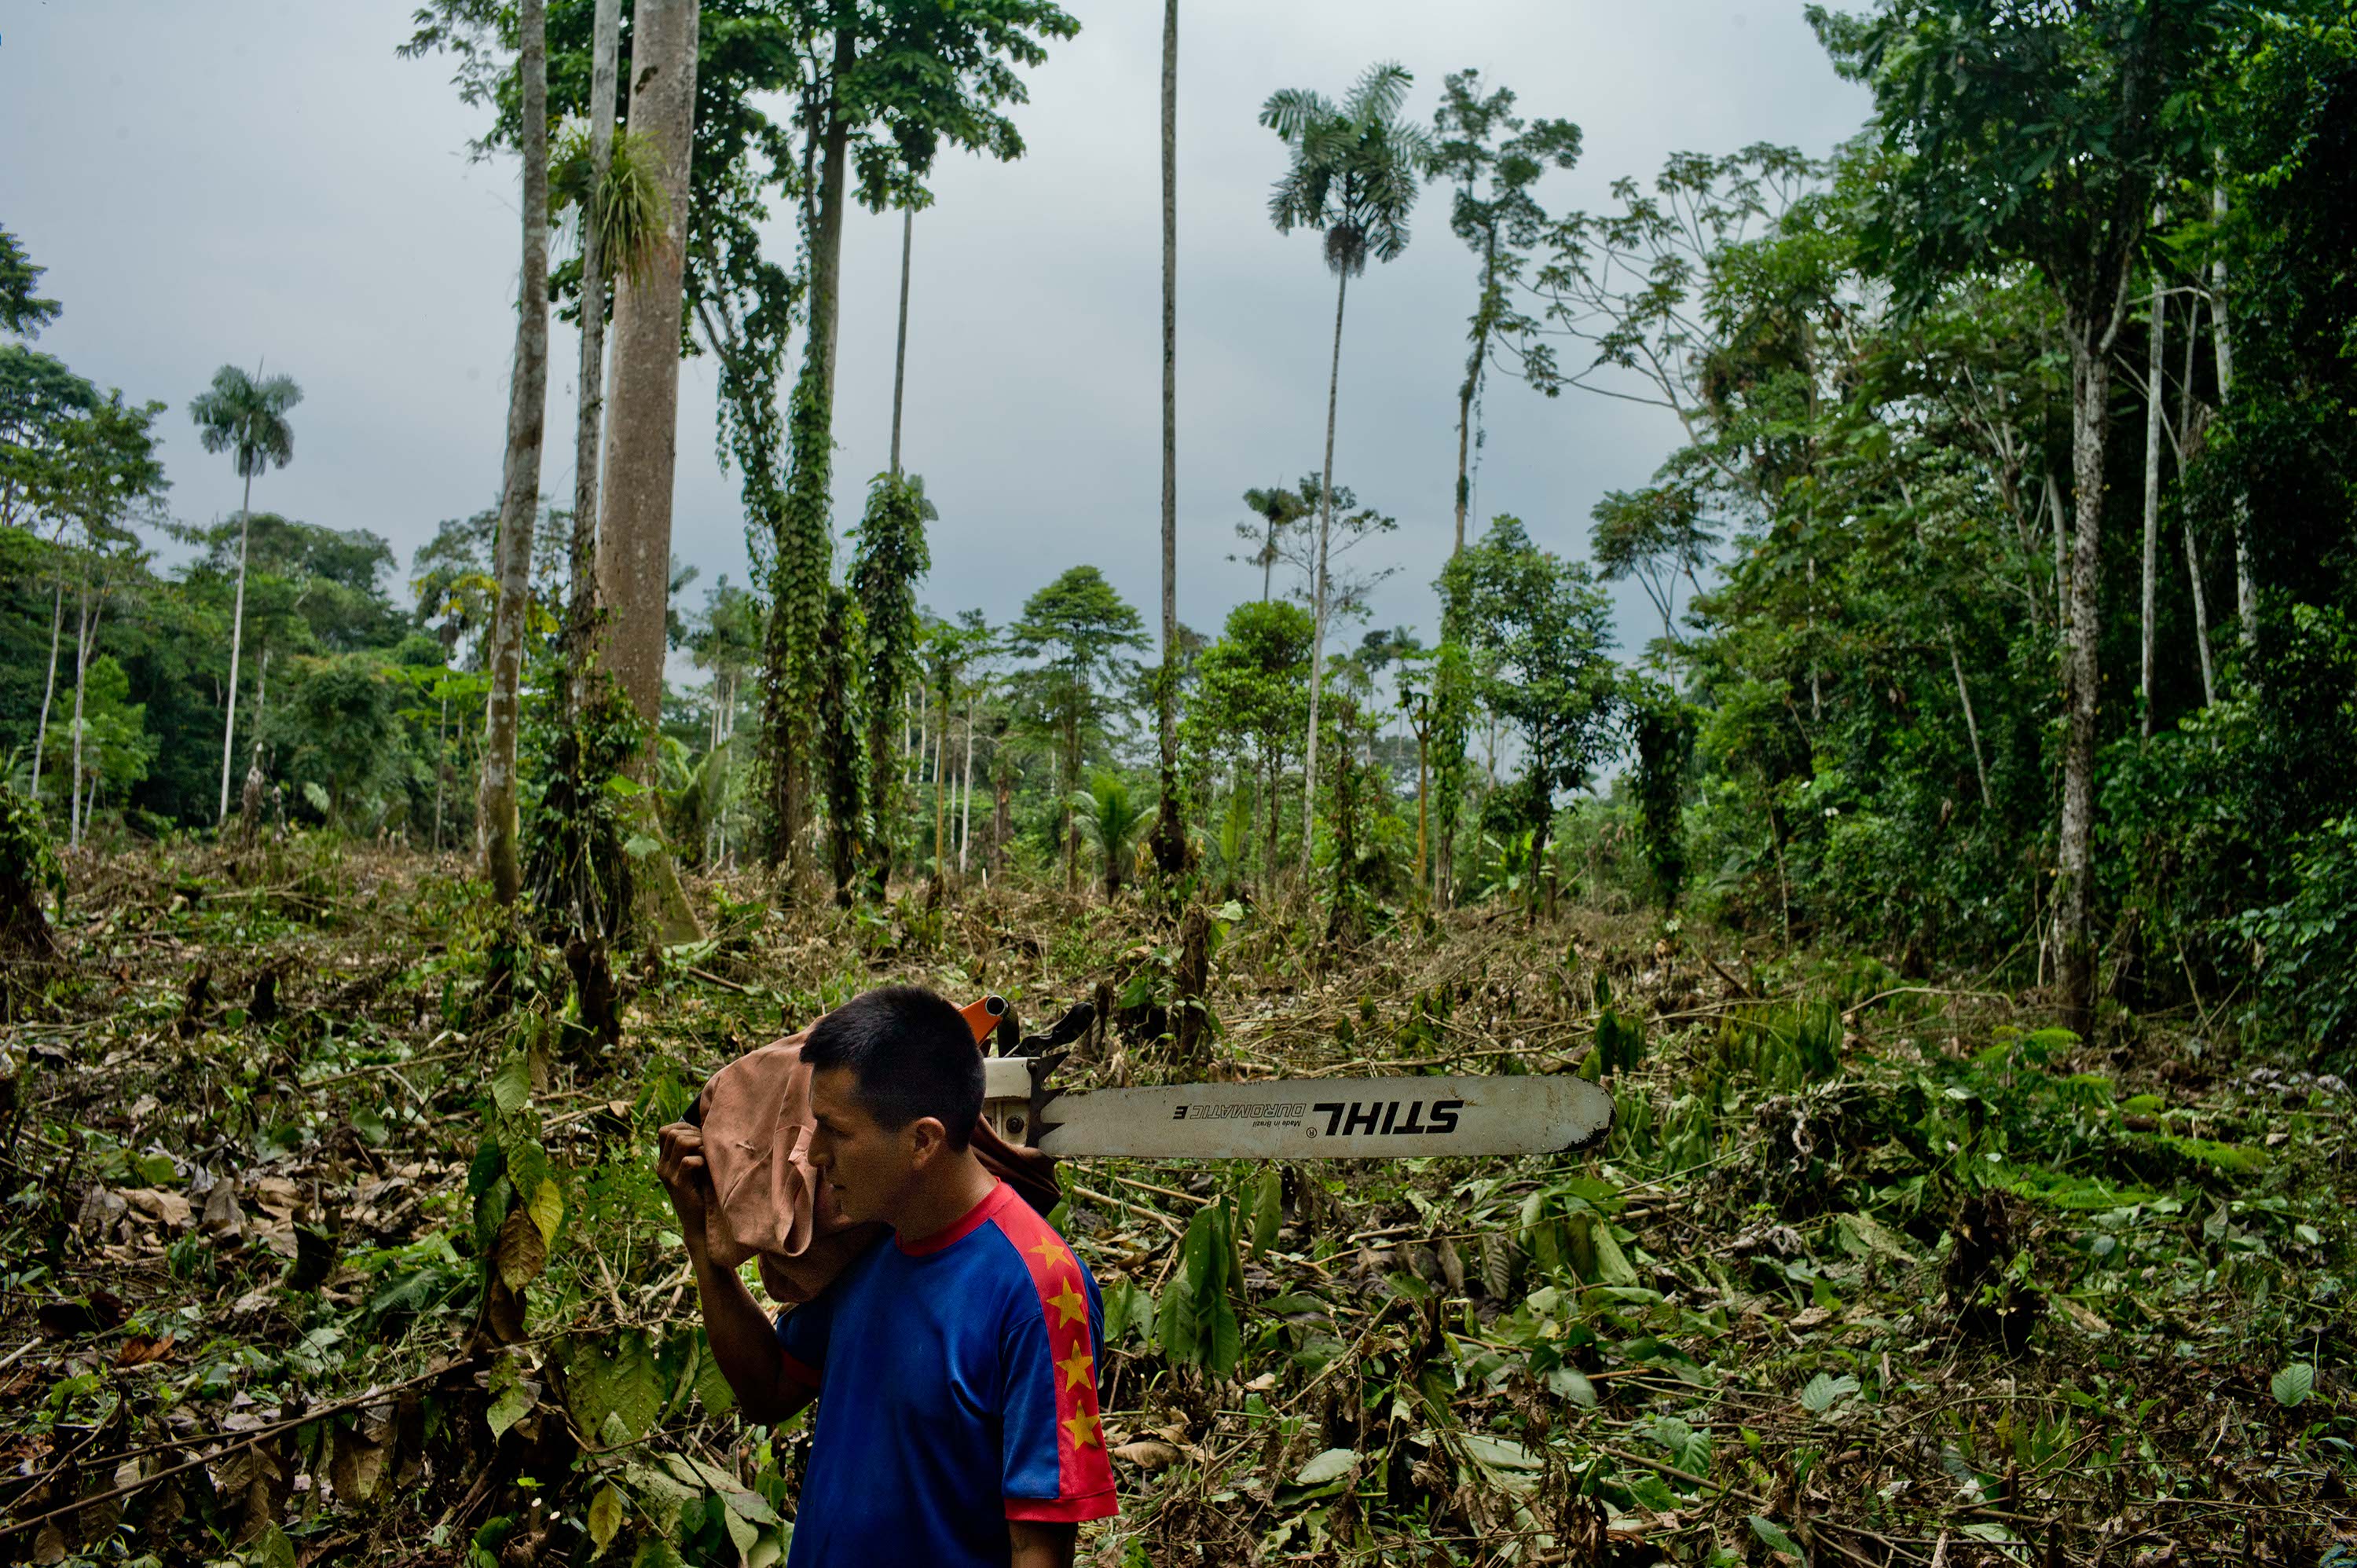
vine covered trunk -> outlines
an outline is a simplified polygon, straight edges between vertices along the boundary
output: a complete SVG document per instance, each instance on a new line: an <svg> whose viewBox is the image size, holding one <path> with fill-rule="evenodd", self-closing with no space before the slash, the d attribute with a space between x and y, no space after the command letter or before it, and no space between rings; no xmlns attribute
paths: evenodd
<svg viewBox="0 0 2357 1568"><path fill-rule="evenodd" d="M832 406L836 351L842 230L845 209L849 120L841 101L833 98L823 106L826 116L815 210L805 207L811 269L809 321L803 362L792 396L789 420L790 470L786 496L776 524L771 605L764 648L764 708L761 729L764 859L790 889L800 889L809 876L807 841L813 812L811 768L831 558ZM833 81L841 82L856 61L856 34L845 27L834 35ZM836 823L835 832L856 832L856 824Z"/></svg>

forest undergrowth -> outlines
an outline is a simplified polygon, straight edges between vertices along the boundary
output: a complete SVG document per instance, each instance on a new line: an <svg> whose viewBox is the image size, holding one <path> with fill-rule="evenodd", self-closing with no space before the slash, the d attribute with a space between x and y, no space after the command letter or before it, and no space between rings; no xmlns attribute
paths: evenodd
<svg viewBox="0 0 2357 1568"><path fill-rule="evenodd" d="M771 1432L741 1424L709 1355L651 1150L712 1069L886 979L1006 996L1031 1026L1093 1000L1101 1015L1059 1075L1068 1088L1178 1079L1458 1071L1601 1073L1619 1106L1609 1144L1580 1157L1256 1165L1067 1161L1062 1224L1105 1291L1104 1415L1124 1512L1082 1538L1082 1559L1108 1564L2357 1563L2350 1316L2357 1176L2349 1088L2239 1036L2228 1012L2107 1019L2093 1042L2051 1027L2042 997L1587 910L1534 923L1498 907L1410 920L1340 949L1309 916L1232 904L1215 912L1200 1059L1174 1060L1182 972L1178 921L1139 904L975 887L855 911L775 912L749 881L696 885L707 940L618 962L619 1040L581 1026L562 956L509 938L460 865L312 836L245 853L178 847L74 863L57 959L11 968L0 1089L0 1558L30 1562L763 1564L780 1561L808 1442L806 1419ZM487 1003L486 976L506 969L509 1004Z"/></svg>

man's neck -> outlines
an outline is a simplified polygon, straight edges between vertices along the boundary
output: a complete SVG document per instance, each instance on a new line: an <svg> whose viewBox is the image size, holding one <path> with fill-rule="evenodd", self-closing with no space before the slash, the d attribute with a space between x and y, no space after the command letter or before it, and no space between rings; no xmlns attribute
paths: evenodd
<svg viewBox="0 0 2357 1568"><path fill-rule="evenodd" d="M969 1149L948 1152L942 1168L909 1194L907 1202L888 1220L903 1242L920 1242L955 1224L988 1196L998 1181Z"/></svg>

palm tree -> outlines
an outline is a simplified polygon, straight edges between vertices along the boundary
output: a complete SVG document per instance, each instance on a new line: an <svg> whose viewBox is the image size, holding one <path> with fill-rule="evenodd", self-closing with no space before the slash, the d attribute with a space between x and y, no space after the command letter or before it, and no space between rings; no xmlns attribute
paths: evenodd
<svg viewBox="0 0 2357 1568"><path fill-rule="evenodd" d="M1264 604L1271 598L1274 565L1283 557L1280 542L1286 532L1313 511L1297 491L1280 486L1265 489L1249 489L1242 495L1245 507L1261 520L1265 532L1261 549L1244 559L1264 568ZM1254 532L1250 524L1237 524L1237 534L1249 539Z"/></svg>
<svg viewBox="0 0 2357 1568"><path fill-rule="evenodd" d="M1103 771L1093 776L1087 789L1074 791L1070 799L1077 836L1094 846L1102 857L1105 894L1110 899L1120 892L1125 868L1137 859L1136 841L1148 818L1143 804L1133 797L1126 782L1117 775Z"/></svg>
<svg viewBox="0 0 2357 1568"><path fill-rule="evenodd" d="M232 452L236 471L242 480L237 579L233 605L231 657L229 676L218 820L227 821L242 637L252 480L273 466L282 468L292 461L294 438L285 414L302 400L301 390L292 378L283 375L262 379L259 369L253 377L233 365L220 368L210 390L191 401L190 413L208 453Z"/></svg>
<svg viewBox="0 0 2357 1568"><path fill-rule="evenodd" d="M1349 278L1363 273L1369 257L1387 263L1403 252L1409 240L1407 220L1434 149L1423 129L1398 118L1413 75L1394 62L1369 67L1339 107L1320 94L1299 89L1282 90L1268 98L1258 118L1286 141L1292 161L1269 198L1271 220L1282 234L1306 226L1322 231L1326 263L1339 280L1318 538L1301 870L1305 886L1308 877L1314 826L1323 645L1329 617L1328 554L1333 507L1332 471L1342 327Z"/></svg>

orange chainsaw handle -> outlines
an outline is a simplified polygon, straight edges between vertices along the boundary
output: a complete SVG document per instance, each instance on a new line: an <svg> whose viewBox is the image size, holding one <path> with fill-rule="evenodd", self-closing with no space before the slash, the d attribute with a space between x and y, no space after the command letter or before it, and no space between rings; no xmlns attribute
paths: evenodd
<svg viewBox="0 0 2357 1568"><path fill-rule="evenodd" d="M977 1048L981 1047L1007 1011L1007 1004L1004 998L996 994L987 994L960 1009L973 1034Z"/></svg>

